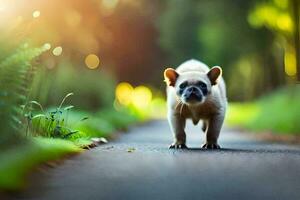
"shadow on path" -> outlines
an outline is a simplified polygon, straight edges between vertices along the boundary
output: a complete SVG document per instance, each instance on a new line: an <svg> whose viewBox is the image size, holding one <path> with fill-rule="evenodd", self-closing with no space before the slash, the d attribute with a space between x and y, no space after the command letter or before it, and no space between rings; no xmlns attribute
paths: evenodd
<svg viewBox="0 0 300 200"><path fill-rule="evenodd" d="M188 148L183 150L184 151L190 151L195 152L193 151L208 152L215 152L237 153L282 153L299 154L300 156L300 148L299 150L287 149L241 149L225 148L217 149L211 150L213 149L194 148Z"/></svg>

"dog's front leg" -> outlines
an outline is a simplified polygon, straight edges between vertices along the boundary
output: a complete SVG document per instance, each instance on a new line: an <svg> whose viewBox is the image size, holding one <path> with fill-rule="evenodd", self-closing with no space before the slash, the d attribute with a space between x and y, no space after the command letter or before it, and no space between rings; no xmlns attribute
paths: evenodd
<svg viewBox="0 0 300 200"><path fill-rule="evenodd" d="M213 116L208 122L208 127L206 135L206 144L203 145L203 148L210 149L219 149L220 147L218 144L218 139L223 123L224 119L224 115L220 114Z"/></svg>
<svg viewBox="0 0 300 200"><path fill-rule="evenodd" d="M168 117L168 121L172 132L174 136L174 141L170 146L169 148L187 148L186 144L186 135L184 130L185 128L186 120L178 114L170 114Z"/></svg>

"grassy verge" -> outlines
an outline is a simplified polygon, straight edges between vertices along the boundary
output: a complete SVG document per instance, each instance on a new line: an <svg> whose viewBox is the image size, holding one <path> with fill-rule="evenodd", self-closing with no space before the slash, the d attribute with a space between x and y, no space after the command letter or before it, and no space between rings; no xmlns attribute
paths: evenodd
<svg viewBox="0 0 300 200"><path fill-rule="evenodd" d="M256 132L270 132L276 134L296 135L300 135L300 125L299 121L300 117L300 86L290 86L292 87L283 88L254 102L248 103L230 103L227 117L226 121L229 126L233 126L247 129Z"/></svg>
<svg viewBox="0 0 300 200"><path fill-rule="evenodd" d="M83 150L77 146L72 142L60 139L56 139L36 137L31 140L27 143L16 148L11 149L5 152L1 152L0 159L0 188L7 190L12 190L24 187L26 183L25 178L28 173L33 167L46 161L58 159L67 154L74 153L78 153Z"/></svg>
<svg viewBox="0 0 300 200"><path fill-rule="evenodd" d="M122 130L127 129L129 125L133 124L139 120L135 115L130 114L128 110L118 111L111 109L95 113L91 113L80 111L70 111L68 114L68 122L66 125L68 130L76 130L76 132L68 137L63 138L63 134L58 136L62 138L59 138L35 136L28 138L28 142L10 149L0 154L0 189L7 190L14 190L23 188L26 184L26 175L37 165L51 160L55 160L69 154L78 153L83 151L83 148L91 144L91 138L96 137L108 137L115 132L122 129ZM88 118L83 121L79 121L84 117Z"/></svg>
<svg viewBox="0 0 300 200"><path fill-rule="evenodd" d="M141 120L138 117L130 113L126 110L121 111L117 111L113 109L104 110L97 113L93 113L93 114L80 111L74 111L70 112L69 121L69 125L70 129L78 130L78 132L67 138L69 140L73 142L77 145L83 147L89 145L91 138L98 137L102 137L109 138L114 133L120 130L126 130L131 125ZM87 116L89 118L83 122L78 122L83 116Z"/></svg>

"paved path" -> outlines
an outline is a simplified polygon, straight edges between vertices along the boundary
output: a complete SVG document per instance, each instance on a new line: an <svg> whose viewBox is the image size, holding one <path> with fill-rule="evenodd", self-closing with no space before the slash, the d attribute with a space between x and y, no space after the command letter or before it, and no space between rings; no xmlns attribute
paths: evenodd
<svg viewBox="0 0 300 200"><path fill-rule="evenodd" d="M188 146L193 148L189 150L171 150L167 148L171 141L171 135L166 121L156 121L139 127L133 128L130 132L123 135L116 141L92 150L67 160L61 165L46 172L34 186L27 193L20 195L17 199L81 200L85 199L96 200L128 200L132 199L141 200L151 199L156 200L163 199L167 200L188 199L214 200L223 199L238 200L247 199L252 200L261 199L284 200L282 199L295 200L300 199L300 147L263 143L226 129L221 133L220 146L225 149L212 151L199 149L204 139L204 135L199 127L188 126Z"/></svg>

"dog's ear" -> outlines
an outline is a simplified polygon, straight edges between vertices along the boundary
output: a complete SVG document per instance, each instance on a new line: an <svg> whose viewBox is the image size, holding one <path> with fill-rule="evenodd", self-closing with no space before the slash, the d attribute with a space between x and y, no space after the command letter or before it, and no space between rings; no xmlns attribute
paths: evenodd
<svg viewBox="0 0 300 200"><path fill-rule="evenodd" d="M171 68L167 68L164 72L164 77L165 81L168 86L175 86L176 79L177 79L179 75L175 70Z"/></svg>
<svg viewBox="0 0 300 200"><path fill-rule="evenodd" d="M222 71L221 67L217 66L213 66L215 67L212 67L208 73L207 74L207 75L210 80L212 85L216 85L217 84L217 80L221 75L222 77Z"/></svg>

